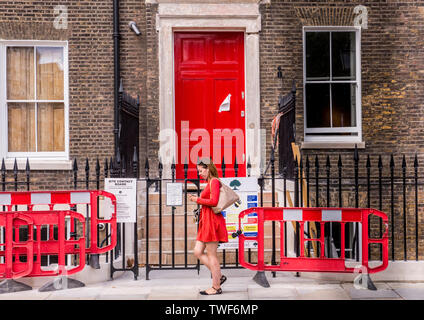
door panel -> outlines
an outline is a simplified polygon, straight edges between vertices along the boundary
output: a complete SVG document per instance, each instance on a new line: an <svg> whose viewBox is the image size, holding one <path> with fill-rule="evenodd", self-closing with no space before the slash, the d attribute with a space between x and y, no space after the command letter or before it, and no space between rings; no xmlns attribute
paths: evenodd
<svg viewBox="0 0 424 320"><path fill-rule="evenodd" d="M243 99L244 93L244 34L240 32L200 32L196 33L176 32L174 36L175 96L175 127L179 140L177 153L178 157L176 175L178 179L184 178L183 164L187 158L188 162L188 178L197 178L196 162L198 157L212 157L218 169L220 176L222 176L221 163L224 156L225 168L225 177L234 176L234 161L237 154L238 176L246 176L246 165L243 158L245 142L245 103ZM220 106L230 94L230 107L228 111L219 112Z"/></svg>

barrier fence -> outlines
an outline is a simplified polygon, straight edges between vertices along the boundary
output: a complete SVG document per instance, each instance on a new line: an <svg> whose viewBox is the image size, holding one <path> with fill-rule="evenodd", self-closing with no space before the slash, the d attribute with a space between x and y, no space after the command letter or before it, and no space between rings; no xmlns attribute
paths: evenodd
<svg viewBox="0 0 424 320"><path fill-rule="evenodd" d="M0 205L3 209L0 213L0 227L1 231L0 252L0 279L15 279L23 277L35 277L67 275L75 274L85 268L86 254L92 258L111 250L116 246L116 199L113 194L103 191L79 191L0 192ZM110 232L110 243L106 245L100 244L98 231L100 224L106 225ZM42 266L41 256L54 256L57 260L57 265ZM43 239L41 231L43 227L50 231L47 237ZM0 291L12 291L17 289L4 288L4 283ZM39 290L43 291L44 287Z"/></svg>
<svg viewBox="0 0 424 320"><path fill-rule="evenodd" d="M276 161L271 154L269 169L258 176L259 195L258 206L333 207L374 208L387 214L389 219L388 246L390 260L423 260L423 234L419 223L423 206L423 175L418 155L398 155L360 154L356 148L353 152L348 152L338 155L317 154L302 152L301 158L294 162L293 179L288 179L287 165L281 163L282 171L277 173L275 169ZM144 169L144 178L138 179L145 190L146 200L143 212L139 213L144 221L143 247L140 253L146 266L146 279L151 270L168 269L199 269L199 263L192 258L190 238L196 234L195 225L192 221L192 209L187 202L188 193L200 194L202 185L200 179L187 179L186 171L184 179L176 179L175 163L171 167L171 179L163 179L163 165L159 162L157 168L151 168L147 158ZM91 172L87 160L84 170L79 170L76 161L65 183L75 189L94 185L100 189L104 177L125 177L131 169L138 177L138 161L135 153L133 160L133 168L126 168L125 161L105 160L102 172L98 160L95 166L95 173ZM31 179L31 173L28 163L26 170L18 172L16 164L13 170L7 172L2 161L0 185L1 190L31 190L35 184ZM165 207L160 196L157 202L149 200L152 194L165 195L164 183L177 181L184 182L183 207ZM354 222L346 232L347 240L346 258L358 262L360 257L358 226ZM272 265L275 265L280 243L276 222L271 220L265 248ZM238 250L226 249L220 255L222 268L241 268ZM118 224L118 244L112 255L114 260L121 255L125 247L125 224ZM381 237L383 230L381 220L371 218L368 226L370 236ZM326 240L325 248L331 248L331 239L339 237L339 231L330 224L325 224L326 232L331 235ZM380 250L373 248L369 252L369 260L382 260L382 254ZM247 249L247 261L252 262L257 261L257 249ZM132 270L138 276L138 262L129 268L125 266L124 258L121 270ZM225 161L219 176L224 177L227 165ZM236 177L238 172L238 164L233 161L234 172ZM251 166L248 159L246 175L250 176ZM137 223L132 226L137 235ZM137 253L137 240L133 244ZM284 251L287 247L287 241L284 241ZM291 189L291 197L286 196ZM333 250L328 250L328 255L332 254ZM340 249L335 241L336 250ZM277 191L281 196L277 200ZM157 231L153 231L157 225Z"/></svg>
<svg viewBox="0 0 424 320"><path fill-rule="evenodd" d="M104 187L104 178L138 177L138 159L137 154L135 151L130 162L118 155L115 158L105 159L102 166L98 158L93 166L86 158L82 171L76 159L73 160L72 170L63 172L54 186L55 190L66 189L72 189L76 191L82 189L87 190L93 187L98 190ZM136 280L139 273L139 267L137 251L137 241L130 243L126 243L126 232L133 232L133 238L137 240L137 221L134 223L117 223L116 245L112 251L103 253L91 253L86 250L85 264L97 269L101 267L99 262L101 255L105 255L103 261L110 264L110 277L112 278L115 272L120 271L132 271ZM5 160L3 158L0 170L0 191L25 191L38 190L46 187L45 181L40 181L31 170L28 158L24 170L18 170L17 160L15 159L12 170L6 170ZM111 232L109 224L99 223L96 225L97 231L97 238L90 239L85 235L85 241L95 241L102 247L111 245ZM52 264L58 263L58 259L57 255L41 255L41 266L46 267ZM40 230L41 240L49 239L53 234L57 234L57 228L48 228L45 226L41 226ZM133 255L132 264L128 264L126 257ZM4 241L5 236L4 231L0 233L0 242ZM0 204L0 211L7 211L6 207ZM89 209L88 205L80 205L86 207L81 209L85 212ZM26 238L25 231L21 231L21 238ZM87 226L92 227L89 220L85 217ZM19 208L25 210L31 210L28 206ZM116 264L120 257L121 266ZM70 263L66 255L66 264ZM76 211L75 205L70 210ZM129 162L132 166L127 168ZM0 257L0 262L5 258ZM16 205L13 210L17 210ZM75 259L71 262L75 264Z"/></svg>
<svg viewBox="0 0 424 320"><path fill-rule="evenodd" d="M359 151L355 148L354 152L331 156L326 154L302 154L300 159L294 161L294 179L287 179L287 165L281 164L282 172L277 173L275 169L275 160L271 154L268 171L258 176L259 194L258 206L276 206L285 207L330 207L373 208L388 214L388 251L390 260L422 260L424 253L421 249L423 244L423 235L419 225L421 208L424 207L423 196L423 177L417 155L412 155L412 162L404 155L388 155L359 155ZM146 280L150 271L164 269L199 269L199 263L192 260L191 243L197 231L192 226L192 210L187 200L188 193L200 194L200 187L203 182L199 179L187 179L187 167L185 167L184 179L176 179L175 164L171 166L171 179L163 179L163 167L160 161L154 171L157 176L153 178L148 159L146 159L144 185L146 189L145 219L146 263ZM287 251L287 232L278 233L275 221L271 221L266 234L265 252L272 266L277 264L277 255L281 249ZM169 182L183 182L183 209L174 207L165 207L160 196L158 202L149 201L149 194L164 195L164 185ZM346 241L345 258L354 262L360 262L361 251L359 235L360 227L359 223L353 221L345 231ZM324 245L329 258L341 250L339 241L333 240L340 237L341 230L332 223L326 223L324 227L327 234ZM220 256L222 268L241 268L238 250L222 250ZM378 238L383 235L383 221L372 216L366 227L370 237ZM374 244L367 253L369 260L382 261L384 255L380 247ZM256 248L246 249L247 262L257 261L258 253ZM225 164L220 172L220 177L225 177L225 168L229 166ZM156 233L151 232L149 222L158 228ZM293 250L298 254L299 246L295 239ZM246 175L250 176L251 166L248 160ZM179 250L177 246L179 241L184 241L184 247ZM237 163L233 160L235 176L237 176ZM270 198L269 202L265 201L265 193L270 193ZM151 262L152 253L159 258ZM310 243L305 250L311 251L312 247ZM169 223L164 219L171 215ZM278 241L280 236L284 237L283 242ZM299 223L294 228L298 233ZM178 259L178 255L183 255L184 259ZM280 198L276 199L279 192Z"/></svg>
<svg viewBox="0 0 424 320"><path fill-rule="evenodd" d="M385 213L372 209L334 208L294 208L252 208L242 211L239 216L239 229L233 237L239 236L239 259L242 266L249 269L259 271L288 271L311 272L332 272L351 273L358 272L357 268L346 266L346 231L349 223L359 223L361 227L361 268L365 268L367 274L379 272L387 268L388 262L388 219ZM267 265L264 260L264 225L267 220L280 223L280 254L279 263ZM299 232L294 235L299 238L296 250L298 254L294 257L290 257L288 252L284 250L284 234L287 229L282 226L288 223L294 223L299 226ZM325 248L325 244L330 235L325 230L325 224L339 225L340 237L332 239L340 244L340 248L332 255L327 254L332 251ZM385 230L382 236L376 239L370 237L367 231L370 215L380 218ZM256 265L245 261L245 241L257 241L258 253L258 261ZM375 244L381 245L382 263L376 267L370 267L368 256L369 247ZM243 221L250 215L257 217L258 231L257 236L250 236L243 233ZM313 252L308 248L313 247Z"/></svg>

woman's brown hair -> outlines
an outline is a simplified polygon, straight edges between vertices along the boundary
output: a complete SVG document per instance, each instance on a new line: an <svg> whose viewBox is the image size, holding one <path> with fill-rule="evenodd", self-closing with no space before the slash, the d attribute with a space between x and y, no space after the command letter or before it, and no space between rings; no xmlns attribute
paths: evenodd
<svg viewBox="0 0 424 320"><path fill-rule="evenodd" d="M212 178L217 178L219 179L218 171L211 158L202 158L198 163L197 165L201 166L206 169L209 169L209 173L207 179L208 180L210 180Z"/></svg>

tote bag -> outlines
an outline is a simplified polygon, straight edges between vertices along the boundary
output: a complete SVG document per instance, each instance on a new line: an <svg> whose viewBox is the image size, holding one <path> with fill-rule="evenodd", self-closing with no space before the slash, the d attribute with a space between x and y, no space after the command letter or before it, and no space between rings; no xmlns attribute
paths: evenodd
<svg viewBox="0 0 424 320"><path fill-rule="evenodd" d="M239 197L235 191L234 191L229 187L223 183L218 179L220 183L220 187L219 198L217 206L211 208L214 212L215 213L219 213L227 208L239 200Z"/></svg>

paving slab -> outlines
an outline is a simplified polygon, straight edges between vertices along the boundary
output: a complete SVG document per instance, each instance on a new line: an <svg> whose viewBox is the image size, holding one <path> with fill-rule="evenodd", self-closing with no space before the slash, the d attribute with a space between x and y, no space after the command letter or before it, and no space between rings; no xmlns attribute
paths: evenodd
<svg viewBox="0 0 424 320"><path fill-rule="evenodd" d="M339 283L335 284L328 284L315 282L311 283L305 283L299 282L301 283L291 282L286 283L282 282L284 283L270 283L271 288L284 288L312 290L333 289L342 289L341 285Z"/></svg>
<svg viewBox="0 0 424 320"><path fill-rule="evenodd" d="M393 289L404 288L405 288L424 289L424 282L387 282L386 284Z"/></svg>
<svg viewBox="0 0 424 320"><path fill-rule="evenodd" d="M100 293L101 296L123 296L121 295L129 296L144 295L148 295L151 291L153 289L140 286L136 287L117 286L115 287L104 288Z"/></svg>
<svg viewBox="0 0 424 320"><path fill-rule="evenodd" d="M272 278L272 273L266 273L267 280L271 283L294 283L298 284L302 283L309 284L318 283L322 282L322 281L315 279L303 277L300 275L298 278L295 273L288 273L284 272L286 273L279 274L274 278L273 276Z"/></svg>
<svg viewBox="0 0 424 320"><path fill-rule="evenodd" d="M133 274L128 272L116 277L115 279L85 286L86 287L50 292L39 292L37 287L32 290L0 295L0 300L132 300L240 300L292 300L296 299L307 300L336 300L357 299L380 300L424 300L424 282L402 282L396 281L390 282L376 281L377 291L355 288L352 282L343 282L302 277L296 277L295 273L287 272L277 273L277 277L273 278L271 272L265 272L271 288L264 288L252 280L255 273L239 273L234 270L222 270L228 279L222 287L223 295L201 296L198 291L211 287L211 274L204 270L198 275L197 271L187 270L183 271L171 272L165 271L157 272L155 277L148 280L140 276L138 280L134 280Z"/></svg>
<svg viewBox="0 0 424 320"><path fill-rule="evenodd" d="M289 298L293 297L293 298L298 296L296 289L292 288L287 288L274 286L270 288L264 288L260 286L250 285L248 287L248 293L249 299L264 299L273 298L280 299Z"/></svg>
<svg viewBox="0 0 424 320"><path fill-rule="evenodd" d="M163 288L152 288L146 300L194 300L198 299L199 293L199 288L193 286L191 287L181 288L169 287L165 289Z"/></svg>
<svg viewBox="0 0 424 320"><path fill-rule="evenodd" d="M12 293L1 294L0 296L0 300L46 300L51 294L51 292L38 292L37 288L32 290Z"/></svg>
<svg viewBox="0 0 424 320"><path fill-rule="evenodd" d="M340 288L324 289L317 289L307 288L297 289L297 290L299 294L299 299L304 300L352 300L349 296L346 291L339 287Z"/></svg>
<svg viewBox="0 0 424 320"><path fill-rule="evenodd" d="M248 284L228 284L226 283L221 286L221 287L224 292L247 292L248 286Z"/></svg>
<svg viewBox="0 0 424 320"><path fill-rule="evenodd" d="M121 294L123 295L101 295L97 296L95 300L147 300L148 296L148 294L139 294L129 295L125 295Z"/></svg>
<svg viewBox="0 0 424 320"><path fill-rule="evenodd" d="M371 290L360 288L355 288L352 283L343 283L342 285L343 289L347 292L352 299L382 299L397 298L401 298L392 288L385 283L374 283L377 289L378 290Z"/></svg>
<svg viewBox="0 0 424 320"><path fill-rule="evenodd" d="M389 286L400 296L404 299L409 300L424 300L424 283L388 283Z"/></svg>

